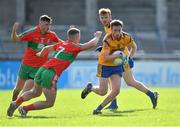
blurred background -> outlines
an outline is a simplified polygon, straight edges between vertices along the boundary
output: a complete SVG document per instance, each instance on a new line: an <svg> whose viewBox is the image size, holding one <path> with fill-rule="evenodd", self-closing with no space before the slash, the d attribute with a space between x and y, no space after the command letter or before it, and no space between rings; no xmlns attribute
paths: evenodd
<svg viewBox="0 0 180 127"><path fill-rule="evenodd" d="M83 42L87 41L92 38L94 31L99 30L103 30L103 28L99 21L98 14L99 8L111 8L113 18L124 20L124 30L132 35L138 47L138 51L134 57L135 61L135 65L134 70L135 76L138 80L142 81L150 86L163 86L168 87L175 86L179 86L180 82L180 8L180 0L0 0L0 61L0 89L9 89L13 88L17 74L20 62L26 48L26 43L13 44L10 38L11 30L14 22L18 21L21 25L18 33L22 32L27 29L38 24L39 15L46 14L52 17L53 21L52 26L52 30L56 32L59 37L64 40L66 39L66 31L69 27L69 25L74 25L81 29L82 41ZM61 87L69 88L81 88L87 81L97 82L96 74L97 58L98 54L93 49L90 51L81 53L78 57L78 61L73 64L62 76L59 82L61 82Z"/></svg>

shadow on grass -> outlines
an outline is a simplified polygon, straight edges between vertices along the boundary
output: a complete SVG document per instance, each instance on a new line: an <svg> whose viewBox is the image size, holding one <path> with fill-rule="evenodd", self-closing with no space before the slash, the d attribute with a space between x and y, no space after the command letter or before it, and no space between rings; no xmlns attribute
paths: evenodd
<svg viewBox="0 0 180 127"><path fill-rule="evenodd" d="M55 116L29 116L23 117L16 115L13 116L15 117L22 118L26 119L31 118L39 119L37 118L42 119L47 119L58 118Z"/></svg>
<svg viewBox="0 0 180 127"><path fill-rule="evenodd" d="M143 111L151 110L153 109L133 109L129 110L120 111L116 110L110 110L111 112L116 113L131 113Z"/></svg>
<svg viewBox="0 0 180 127"><path fill-rule="evenodd" d="M143 111L151 110L153 109L132 109L130 110L119 111L115 110L107 110L101 114L97 115L99 116L112 117L123 117L126 116L124 117L129 116L133 116L136 114L129 114L132 113Z"/></svg>

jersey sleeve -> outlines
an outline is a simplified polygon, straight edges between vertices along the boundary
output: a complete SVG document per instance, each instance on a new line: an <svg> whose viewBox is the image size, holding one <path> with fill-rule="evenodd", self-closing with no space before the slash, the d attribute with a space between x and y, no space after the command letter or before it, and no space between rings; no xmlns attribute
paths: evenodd
<svg viewBox="0 0 180 127"><path fill-rule="evenodd" d="M53 42L57 42L61 41L62 43L62 40L58 38L57 34L56 33L52 34L54 35L53 40Z"/></svg>
<svg viewBox="0 0 180 127"><path fill-rule="evenodd" d="M131 36L129 36L128 45L129 47L133 47L135 44L135 42Z"/></svg>
<svg viewBox="0 0 180 127"><path fill-rule="evenodd" d="M33 38L32 33L33 35L33 31L34 30L30 29L26 31L25 31L22 33L18 35L20 41L24 41L28 42L32 41Z"/></svg>
<svg viewBox="0 0 180 127"><path fill-rule="evenodd" d="M61 42L58 43L53 45L53 49L55 50L59 49L58 48L61 44Z"/></svg>

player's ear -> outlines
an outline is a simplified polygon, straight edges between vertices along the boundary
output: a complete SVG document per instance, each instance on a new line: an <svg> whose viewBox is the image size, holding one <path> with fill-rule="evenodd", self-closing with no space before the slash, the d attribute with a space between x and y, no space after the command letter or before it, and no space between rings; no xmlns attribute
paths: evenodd
<svg viewBox="0 0 180 127"><path fill-rule="evenodd" d="M110 13L110 20L112 20L112 15Z"/></svg>

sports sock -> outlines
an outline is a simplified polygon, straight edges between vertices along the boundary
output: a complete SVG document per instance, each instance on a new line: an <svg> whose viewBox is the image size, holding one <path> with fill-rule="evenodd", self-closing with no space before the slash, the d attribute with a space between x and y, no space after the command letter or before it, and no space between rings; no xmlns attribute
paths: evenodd
<svg viewBox="0 0 180 127"><path fill-rule="evenodd" d="M16 102L16 105L18 105L22 104L24 100L23 97L18 97L20 98L17 98L15 102Z"/></svg>
<svg viewBox="0 0 180 127"><path fill-rule="evenodd" d="M31 105L23 106L23 109L27 112L31 110L35 110L36 109L34 105L33 104L29 104Z"/></svg>
<svg viewBox="0 0 180 127"><path fill-rule="evenodd" d="M154 98L154 93L150 91L149 91L146 93L151 99Z"/></svg>
<svg viewBox="0 0 180 127"><path fill-rule="evenodd" d="M111 102L110 106L117 106L117 102L116 98Z"/></svg>
<svg viewBox="0 0 180 127"><path fill-rule="evenodd" d="M96 109L96 110L100 110L99 111L103 109L103 108L100 104Z"/></svg>

